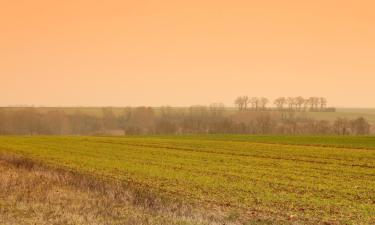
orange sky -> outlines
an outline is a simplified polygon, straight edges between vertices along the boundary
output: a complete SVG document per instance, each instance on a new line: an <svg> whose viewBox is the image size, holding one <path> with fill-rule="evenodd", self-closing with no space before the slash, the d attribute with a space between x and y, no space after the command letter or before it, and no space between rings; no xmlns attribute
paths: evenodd
<svg viewBox="0 0 375 225"><path fill-rule="evenodd" d="M230 106L237 95L264 96L271 98L278 96L326 96L331 105L340 106L375 107L375 0L349 0L284 1L276 0L253 1L192 0L187 1L143 0L130 1L122 0L66 0L62 1L40 0L0 0L0 105L30 104L55 106L98 105L104 106L149 105L177 105L208 104L212 102L222 102Z"/></svg>

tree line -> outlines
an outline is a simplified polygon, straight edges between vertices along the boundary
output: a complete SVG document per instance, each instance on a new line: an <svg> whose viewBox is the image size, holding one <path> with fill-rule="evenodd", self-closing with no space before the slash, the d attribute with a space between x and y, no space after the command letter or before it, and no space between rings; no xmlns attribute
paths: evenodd
<svg viewBox="0 0 375 225"><path fill-rule="evenodd" d="M194 106L183 108L162 107L158 108L144 107L129 107L115 110L108 107L98 109L98 115L91 115L79 109L69 113L62 109L41 110L37 108L28 108L12 109L0 108L0 135L120 135L143 134L207 134L211 133L232 134L294 134L327 135L335 134L340 135L363 135L372 133L373 127L367 120L361 117L356 119L337 118L335 121L319 120L307 117L293 111L255 111L250 110L234 111L228 110L221 102L207 106ZM262 103L258 107L263 107Z"/></svg>
<svg viewBox="0 0 375 225"><path fill-rule="evenodd" d="M327 108L327 99L323 97L313 97L305 98L300 96L296 97L282 97L276 98L273 102L274 108L268 107L271 102L268 98L262 97L258 97L240 96L235 99L234 103L240 111L244 111L248 110L259 111L272 110L270 109L281 111L317 111L326 112L330 111L331 112L336 110L333 108Z"/></svg>

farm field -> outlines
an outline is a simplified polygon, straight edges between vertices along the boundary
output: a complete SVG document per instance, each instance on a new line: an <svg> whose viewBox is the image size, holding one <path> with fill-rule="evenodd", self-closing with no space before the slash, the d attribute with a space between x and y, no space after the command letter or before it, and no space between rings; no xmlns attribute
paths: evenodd
<svg viewBox="0 0 375 225"><path fill-rule="evenodd" d="M375 149L375 145L374 136L318 136L290 135L286 136L270 135L250 135L227 134L223 135L185 135L178 138L185 139L199 140L234 141L239 141L257 143L266 143L273 144L292 145L314 146L329 147L341 148L364 149ZM166 139L170 138L170 136L165 136ZM163 136L156 136L159 138L163 138Z"/></svg>
<svg viewBox="0 0 375 225"><path fill-rule="evenodd" d="M338 117L350 119L355 119L359 117L363 117L371 123L375 123L375 109L367 108L338 108L337 107L336 112L309 112L301 113L302 115L319 120L323 120L332 121L336 120Z"/></svg>
<svg viewBox="0 0 375 225"><path fill-rule="evenodd" d="M75 196L81 196L83 200L91 202L96 198L100 203L113 186L109 185L100 192L95 191L96 185L119 183L130 192L141 193L141 202L148 202L152 199L163 199L152 204L136 204L132 201L119 204L126 208L117 212L117 219L122 219L121 215L142 215L138 219L139 224L272 224L375 224L375 137L261 136L231 135L187 135L183 136L137 136L115 137L14 137L8 136L0 137L0 169L10 174L16 174L20 171L27 175L15 176L27 191L26 177L42 191L43 187L34 176L46 179L45 183L53 183L51 191L59 187L59 182L53 180L60 175L42 175L51 170L46 174L62 173L68 171L94 181L88 182L93 189L78 189L66 188L69 183L63 182L61 189L68 189L70 194L63 195L71 202L76 202ZM3 216L20 211L8 205L14 205L14 199L5 196L18 196L22 193L34 193L23 190L18 194L16 188L8 194L10 185L0 185L0 223L7 219ZM32 172L21 166L12 158L18 158L42 165L38 172ZM39 210L34 207L32 213L19 213L17 218L30 217ZM31 196L24 204L36 204ZM50 201L51 207L64 207ZM62 215L58 211L53 214L55 219ZM50 193L58 203L60 198ZM163 205L163 209L156 209L155 205ZM88 218L79 218L83 224ZM93 209L100 211L92 204Z"/></svg>

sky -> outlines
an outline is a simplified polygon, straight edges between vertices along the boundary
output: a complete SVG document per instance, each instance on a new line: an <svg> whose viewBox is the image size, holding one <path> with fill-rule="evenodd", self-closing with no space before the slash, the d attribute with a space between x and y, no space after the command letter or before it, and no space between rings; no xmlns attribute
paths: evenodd
<svg viewBox="0 0 375 225"><path fill-rule="evenodd" d="M77 106L159 106L164 105L183 106L221 102L231 107L237 95L264 96L271 99L281 96L325 96L330 106L361 107L375 107L375 0L317 0L313 1L269 0L260 1L244 0L135 0L66 0L62 1L40 0L0 0L0 105Z"/></svg>

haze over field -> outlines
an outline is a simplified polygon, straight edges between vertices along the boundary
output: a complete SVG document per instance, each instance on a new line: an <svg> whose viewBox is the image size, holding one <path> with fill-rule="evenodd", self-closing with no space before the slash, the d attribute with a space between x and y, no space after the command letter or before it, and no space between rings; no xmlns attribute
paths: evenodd
<svg viewBox="0 0 375 225"><path fill-rule="evenodd" d="M318 0L314 1L288 0L231 0L132 0L62 0L0 0L0 224L161 225L225 225L304 224L308 225L375 224L375 13L375 0Z"/></svg>
<svg viewBox="0 0 375 225"><path fill-rule="evenodd" d="M375 4L372 0L350 1L333 0L329 1L219 1L215 0L197 1L143 1L96 1L80 0L54 1L40 0L26 1L1 1L0 16L0 94L1 98L0 105L14 105L18 104L56 106L73 106L78 105L107 106L142 105L157 106L164 105L183 106L216 102L233 105L233 100L237 95L263 96L274 98L280 96L325 96L331 106L362 107L375 107L373 87L375 83L375 15L373 11Z"/></svg>

